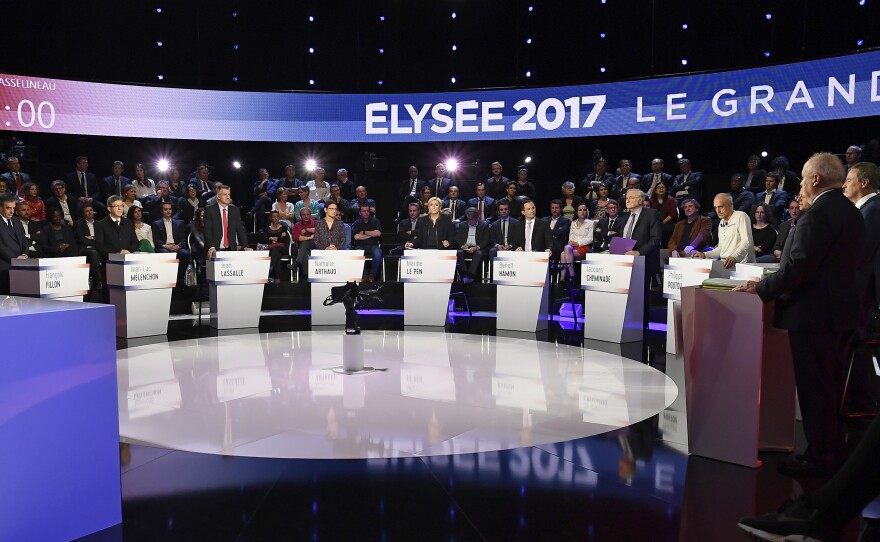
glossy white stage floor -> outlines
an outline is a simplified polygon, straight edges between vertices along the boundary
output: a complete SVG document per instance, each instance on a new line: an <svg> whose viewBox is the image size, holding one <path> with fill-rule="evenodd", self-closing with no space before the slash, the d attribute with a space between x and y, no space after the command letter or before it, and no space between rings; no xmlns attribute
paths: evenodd
<svg viewBox="0 0 880 542"><path fill-rule="evenodd" d="M240 456L335 459L442 455L491 451L565 441L610 431L653 416L671 404L679 391L667 376L645 364L602 352L535 340L423 331L368 331L364 333L364 364L388 370L365 375L343 376L329 369L342 364L342 331L302 331L296 332L225 336L140 346L118 351L120 434L124 441L186 451Z"/></svg>

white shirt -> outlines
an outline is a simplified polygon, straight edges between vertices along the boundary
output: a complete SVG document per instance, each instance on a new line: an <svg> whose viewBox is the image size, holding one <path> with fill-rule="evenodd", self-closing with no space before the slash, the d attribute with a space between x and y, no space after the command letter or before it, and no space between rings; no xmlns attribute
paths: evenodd
<svg viewBox="0 0 880 542"><path fill-rule="evenodd" d="M734 211L731 217L726 221L722 221L718 228L719 242L715 249L705 252L706 258L723 258L732 257L738 263L755 263L755 256L750 217L742 211Z"/></svg>
<svg viewBox="0 0 880 542"><path fill-rule="evenodd" d="M94 220L86 220L85 222L88 228L90 237L94 237L95 233L94 228Z"/></svg>
<svg viewBox="0 0 880 542"><path fill-rule="evenodd" d="M172 220L170 219L163 219L166 235L166 244L175 244L175 240L173 235Z"/></svg>
<svg viewBox="0 0 880 542"><path fill-rule="evenodd" d="M532 243L531 243L534 225L534 219L528 220L527 218L525 226L525 245L524 250L528 252L532 250Z"/></svg>
<svg viewBox="0 0 880 542"><path fill-rule="evenodd" d="M584 221L583 225L579 225L577 220L573 221L569 233L569 240L577 243L581 246L593 244L594 225L593 221L589 219Z"/></svg>
<svg viewBox="0 0 880 542"><path fill-rule="evenodd" d="M147 186L142 186L139 181L134 181L133 184L135 186L136 196L138 199L142 199L151 195L156 195L155 184L152 179L146 179Z"/></svg>
<svg viewBox="0 0 880 542"><path fill-rule="evenodd" d="M775 188L774 190L773 190L769 192L765 192L764 203L769 204L771 203L771 200L773 196L776 192Z"/></svg>
<svg viewBox="0 0 880 542"><path fill-rule="evenodd" d="M323 186L318 187L314 180L310 180L305 185L309 187L310 195L310 200L321 201L325 199L329 196L330 192L330 185L325 181L323 182Z"/></svg>

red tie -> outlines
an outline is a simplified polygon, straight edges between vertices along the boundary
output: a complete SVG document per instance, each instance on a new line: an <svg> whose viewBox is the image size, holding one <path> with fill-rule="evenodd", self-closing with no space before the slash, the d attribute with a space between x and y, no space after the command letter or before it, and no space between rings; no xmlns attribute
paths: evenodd
<svg viewBox="0 0 880 542"><path fill-rule="evenodd" d="M16 190L17 194L19 197L23 197L22 190L22 185L23 185L20 174L16 172L15 176L16 186Z"/></svg>
<svg viewBox="0 0 880 542"><path fill-rule="evenodd" d="M484 219L483 210L483 203L482 198L480 201L479 199L478 208L479 217L482 221Z"/></svg>
<svg viewBox="0 0 880 542"><path fill-rule="evenodd" d="M223 207L222 212L222 229L223 233L222 244L222 248L229 248L228 237L228 226L227 209Z"/></svg>

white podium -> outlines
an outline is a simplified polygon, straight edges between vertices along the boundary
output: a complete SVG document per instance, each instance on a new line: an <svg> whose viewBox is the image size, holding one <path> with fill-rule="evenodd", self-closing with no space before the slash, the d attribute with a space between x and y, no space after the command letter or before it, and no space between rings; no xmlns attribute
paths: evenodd
<svg viewBox="0 0 880 542"><path fill-rule="evenodd" d="M345 325L345 308L342 303L324 307L323 302L330 294L331 288L342 285L348 282L358 282L362 280L365 257L363 250L311 250L308 265L308 275L310 284L311 310L311 325Z"/></svg>
<svg viewBox="0 0 880 542"><path fill-rule="evenodd" d="M687 258L670 258L669 264L665 266L663 276L663 297L668 300L667 305L667 320L666 353L679 355L682 351L681 318L681 288L689 286L700 286L704 280L711 278L728 277L729 272L720 260Z"/></svg>
<svg viewBox="0 0 880 542"><path fill-rule="evenodd" d="M585 290L584 307L584 338L617 343L637 342L643 340L644 326L644 256L635 256L587 253L581 264L581 287Z"/></svg>
<svg viewBox="0 0 880 542"><path fill-rule="evenodd" d="M11 260L10 275L10 295L45 298L66 301L83 302L83 296L88 294L89 265L85 256L69 257Z"/></svg>
<svg viewBox="0 0 880 542"><path fill-rule="evenodd" d="M111 303L116 307L116 336L130 338L166 334L167 330L172 290L176 283L179 262L175 253L140 253L136 254L110 254L107 263L107 283Z"/></svg>
<svg viewBox="0 0 880 542"><path fill-rule="evenodd" d="M209 284L211 326L217 329L228 329L258 327L263 295L264 286L268 281L270 258L268 251L218 251L214 259L207 262L207 280Z"/></svg>
<svg viewBox="0 0 880 542"><path fill-rule="evenodd" d="M451 285L454 279L457 254L456 250L439 250L411 249L405 251L400 261L400 281L404 283L404 325L414 325L443 327L446 323Z"/></svg>
<svg viewBox="0 0 880 542"><path fill-rule="evenodd" d="M496 329L530 332L542 331L548 329L549 273L549 254L542 252L499 251L493 262L493 282L497 285L496 290L497 305Z"/></svg>

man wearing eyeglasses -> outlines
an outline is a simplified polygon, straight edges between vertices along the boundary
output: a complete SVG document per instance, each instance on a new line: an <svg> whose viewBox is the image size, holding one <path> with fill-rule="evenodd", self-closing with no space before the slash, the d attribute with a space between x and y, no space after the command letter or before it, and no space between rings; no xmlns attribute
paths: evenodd
<svg viewBox="0 0 880 542"><path fill-rule="evenodd" d="M717 247L706 252L696 251L692 253L692 257L718 259L722 260L725 268L731 268L737 263L754 263L756 258L752 236L751 223L749 216L744 212L734 210L733 198L730 193L720 193L714 199L713 204L720 221L718 230L719 240Z"/></svg>

